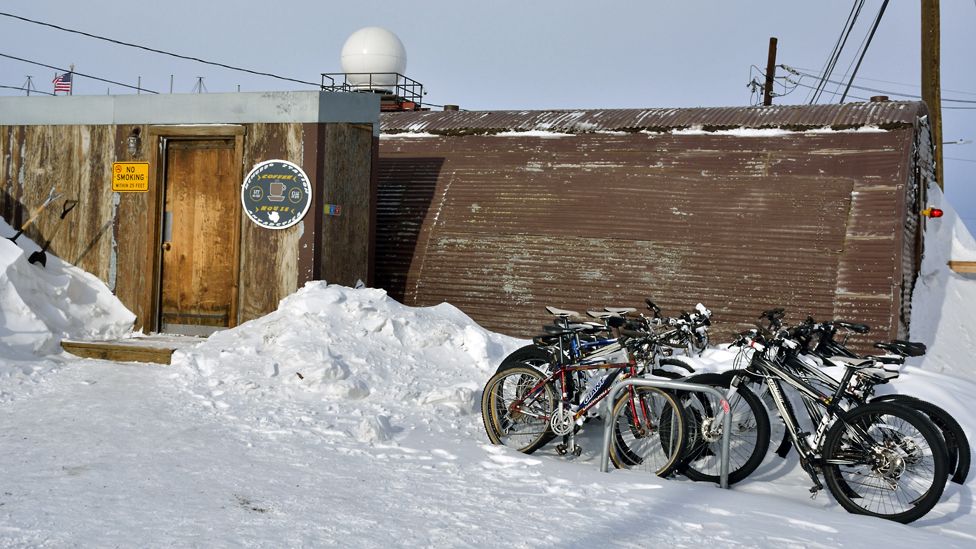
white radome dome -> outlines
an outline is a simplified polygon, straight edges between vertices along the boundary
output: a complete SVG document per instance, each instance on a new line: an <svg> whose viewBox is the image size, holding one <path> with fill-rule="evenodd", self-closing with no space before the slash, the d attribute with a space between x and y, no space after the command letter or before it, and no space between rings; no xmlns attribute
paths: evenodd
<svg viewBox="0 0 976 549"><path fill-rule="evenodd" d="M349 84L363 89L376 88L393 88L396 83L396 76L392 74L386 75L376 75L375 73L405 73L407 58L404 46L395 34L383 28L373 26L357 30L346 40L341 51L341 65L344 73L374 73L372 80L368 74L349 74L346 79Z"/></svg>

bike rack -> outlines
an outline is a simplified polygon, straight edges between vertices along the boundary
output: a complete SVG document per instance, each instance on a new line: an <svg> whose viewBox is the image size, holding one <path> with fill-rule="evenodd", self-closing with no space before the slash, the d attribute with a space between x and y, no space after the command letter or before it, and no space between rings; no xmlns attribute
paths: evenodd
<svg viewBox="0 0 976 549"><path fill-rule="evenodd" d="M719 399L722 407L727 412L722 414L723 428L720 460L720 487L728 489L729 454L731 423L731 417L730 408L723 392L713 387L698 384L676 381L631 378L615 383L609 394L609 403L615 403L618 396L625 388L637 386L710 393ZM612 414L608 414L604 426L603 447L600 465L601 472L608 472L609 466L609 456L613 425L617 418Z"/></svg>

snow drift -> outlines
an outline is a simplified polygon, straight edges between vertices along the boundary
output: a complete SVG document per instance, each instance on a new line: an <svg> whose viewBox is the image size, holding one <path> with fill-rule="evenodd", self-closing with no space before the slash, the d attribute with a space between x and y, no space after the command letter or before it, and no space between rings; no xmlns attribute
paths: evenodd
<svg viewBox="0 0 976 549"><path fill-rule="evenodd" d="M484 330L455 307L446 303L426 308L413 308L398 303L380 289L355 289L312 281L296 293L284 299L275 312L232 329L216 333L200 345L174 353L172 364L183 371L178 379L216 409L235 416L244 415L266 423L271 416L283 429L301 424L308 414L333 416L329 424L366 443L390 440L408 418L431 422L434 417L480 415L480 392L484 382L505 355L526 342ZM272 414L265 406L270 402L276 408Z"/></svg>
<svg viewBox="0 0 976 549"><path fill-rule="evenodd" d="M957 274L947 267L948 260L976 261L976 241L938 187L930 186L928 203L945 211L943 218L927 220L924 254L912 301L911 339L925 343L930 348L921 365L927 371L949 373L969 379L976 371L976 330L973 323L973 308L976 303L976 275Z"/></svg>
<svg viewBox="0 0 976 549"><path fill-rule="evenodd" d="M63 261L49 252L46 268L28 263L28 254L40 248L24 236L20 236L15 244L7 238L0 238L0 359L31 359L60 352L59 344L62 338L109 339L123 337L130 332L135 318L97 277ZM4 222L0 220L0 231L5 236L12 236L15 232Z"/></svg>
<svg viewBox="0 0 976 549"><path fill-rule="evenodd" d="M34 387L48 376L58 371L64 362L59 341L69 338L98 340L120 338L130 333L135 318L97 277L65 262L49 252L46 267L28 263L28 256L40 248L23 234L14 243L7 238L16 232L0 219L0 383L0 403L13 400L32 391Z"/></svg>

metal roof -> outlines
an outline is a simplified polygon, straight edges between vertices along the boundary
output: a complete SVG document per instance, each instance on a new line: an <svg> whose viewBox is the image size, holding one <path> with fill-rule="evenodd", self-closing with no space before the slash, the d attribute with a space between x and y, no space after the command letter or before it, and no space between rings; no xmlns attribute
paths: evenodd
<svg viewBox="0 0 976 549"><path fill-rule="evenodd" d="M507 132L545 131L559 133L581 133L627 131L669 131L680 129L700 128L706 131L739 128L778 128L796 130L823 128L844 129L872 126L888 129L915 125L916 118L927 115L925 103L885 101L826 105L802 105L739 107L675 108L588 110L450 111L425 111L386 113L381 115L381 132L386 134L405 133L426 133L442 135L487 134Z"/></svg>

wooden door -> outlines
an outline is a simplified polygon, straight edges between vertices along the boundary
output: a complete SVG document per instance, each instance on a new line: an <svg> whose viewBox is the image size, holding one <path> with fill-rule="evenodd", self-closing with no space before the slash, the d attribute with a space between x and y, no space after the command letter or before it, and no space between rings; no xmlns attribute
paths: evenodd
<svg viewBox="0 0 976 549"><path fill-rule="evenodd" d="M165 169L161 264L160 327L163 332L204 335L236 323L236 292L238 276L237 254L240 212L238 171L235 167L235 140L231 139L169 139L165 141Z"/></svg>

